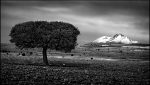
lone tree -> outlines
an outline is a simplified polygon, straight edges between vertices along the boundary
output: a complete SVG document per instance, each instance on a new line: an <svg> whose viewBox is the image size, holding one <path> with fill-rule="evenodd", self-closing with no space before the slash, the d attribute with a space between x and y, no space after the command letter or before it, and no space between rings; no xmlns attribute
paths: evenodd
<svg viewBox="0 0 150 85"><path fill-rule="evenodd" d="M77 37L80 33L80 31L76 27L71 24L63 22L59 22L55 21L54 22L40 21L28 21L23 23L17 24L13 27L10 33L11 38L10 42L15 43L16 46L20 48L36 48L34 47L40 48L38 47L43 48L43 62L47 65L48 65L47 54L47 49L53 49L66 52L71 52L72 48L73 50L77 44Z"/></svg>

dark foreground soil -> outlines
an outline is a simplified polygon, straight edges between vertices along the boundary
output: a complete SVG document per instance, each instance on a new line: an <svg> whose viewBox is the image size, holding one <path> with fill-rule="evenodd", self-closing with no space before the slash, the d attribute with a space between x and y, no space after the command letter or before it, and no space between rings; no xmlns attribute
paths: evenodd
<svg viewBox="0 0 150 85"><path fill-rule="evenodd" d="M128 62L124 62L120 61L114 62L106 61L108 62L97 61L99 62L93 61L93 63L83 63L84 61L81 63L63 63L54 61L51 66L37 65L32 65L14 64L2 63L1 66L1 84L4 85L149 85L150 81L149 76L149 63L147 62L136 62L132 61Z"/></svg>

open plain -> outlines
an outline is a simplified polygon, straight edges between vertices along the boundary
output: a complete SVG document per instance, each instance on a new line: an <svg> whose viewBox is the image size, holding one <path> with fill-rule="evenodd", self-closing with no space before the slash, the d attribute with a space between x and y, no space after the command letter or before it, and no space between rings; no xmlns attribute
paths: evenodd
<svg viewBox="0 0 150 85"><path fill-rule="evenodd" d="M2 52L1 55L1 75L2 85L6 84L9 85L43 85L41 84L48 85L100 85L149 85L150 80L149 77L149 49L142 50L137 52L135 48L134 50L136 51L130 51L125 49L121 49L117 50L109 49L109 53L107 48L101 48L98 50L93 49L78 49L74 50L70 53L63 53L54 51L48 52L48 54L49 66L45 66L43 63L42 56L40 52L37 53L39 54L25 55L21 55L20 56L18 52Z"/></svg>

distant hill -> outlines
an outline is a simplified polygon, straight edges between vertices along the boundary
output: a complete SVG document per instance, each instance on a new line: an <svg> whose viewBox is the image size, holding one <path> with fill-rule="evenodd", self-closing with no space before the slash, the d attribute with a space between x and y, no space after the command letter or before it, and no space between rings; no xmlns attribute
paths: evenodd
<svg viewBox="0 0 150 85"><path fill-rule="evenodd" d="M29 49L25 48L27 49L22 49L22 50L18 48L15 44L11 43L1 43L1 52L13 52L26 51L30 51L41 52L43 50L40 48L27 48Z"/></svg>
<svg viewBox="0 0 150 85"><path fill-rule="evenodd" d="M88 48L97 47L115 47L128 46L150 46L150 44L145 44L139 43L129 44L115 43L95 43L92 42L85 44L79 47L90 47Z"/></svg>
<svg viewBox="0 0 150 85"><path fill-rule="evenodd" d="M130 39L126 36L122 34L118 33L120 34L115 34L113 37L103 36L93 41L93 43L118 43L127 44L131 44L138 43L138 41L134 41Z"/></svg>
<svg viewBox="0 0 150 85"><path fill-rule="evenodd" d="M107 36L103 36L91 42L85 44L79 47L90 47L88 48L95 47L114 47L129 46L150 46L150 44L144 44L137 41L134 41L130 39L126 36L122 34L118 33L120 34L117 34L112 37Z"/></svg>
<svg viewBox="0 0 150 85"><path fill-rule="evenodd" d="M1 52L6 52L17 51L15 44L5 43L1 43Z"/></svg>

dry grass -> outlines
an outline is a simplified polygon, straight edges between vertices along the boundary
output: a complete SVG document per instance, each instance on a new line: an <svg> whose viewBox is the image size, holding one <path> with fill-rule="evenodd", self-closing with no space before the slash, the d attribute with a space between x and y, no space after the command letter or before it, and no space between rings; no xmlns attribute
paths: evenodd
<svg viewBox="0 0 150 85"><path fill-rule="evenodd" d="M1 70L2 76L1 74L2 85L6 84L9 85L20 85L24 84L29 85L56 85L82 85L80 84L87 85L91 84L96 85L98 84L103 85L149 85L150 80L149 79L149 62L139 61L130 61L126 60L116 61L110 61L86 60L81 60L75 59L77 60L72 59L58 58L53 58L49 57L49 63L52 65L48 66L44 66L42 60L42 56L17 56L17 54L10 53L9 55L5 54L1 54L1 62L2 60Z"/></svg>
<svg viewBox="0 0 150 85"><path fill-rule="evenodd" d="M49 62L51 66L46 66L43 64L43 60L41 55L21 56L18 55L18 53L1 53L1 75L2 85L33 85L82 85L134 85L149 85L150 81L149 74L149 50L139 51L133 51L125 49L120 49L116 48L114 49L102 49L98 51L97 51L89 49L85 51L84 50L80 51L78 50L74 51L74 55L72 59L66 58L62 58L48 57ZM121 59L123 60L115 61L105 61L95 60L95 56L97 58L106 58ZM60 53L58 54L54 52L54 55L57 56L63 55ZM66 57L71 54L62 54ZM131 59L140 59L133 61L129 59ZM49 57L52 54L48 54ZM91 61L90 58L94 58ZM82 54L83 55L78 55L78 54Z"/></svg>

